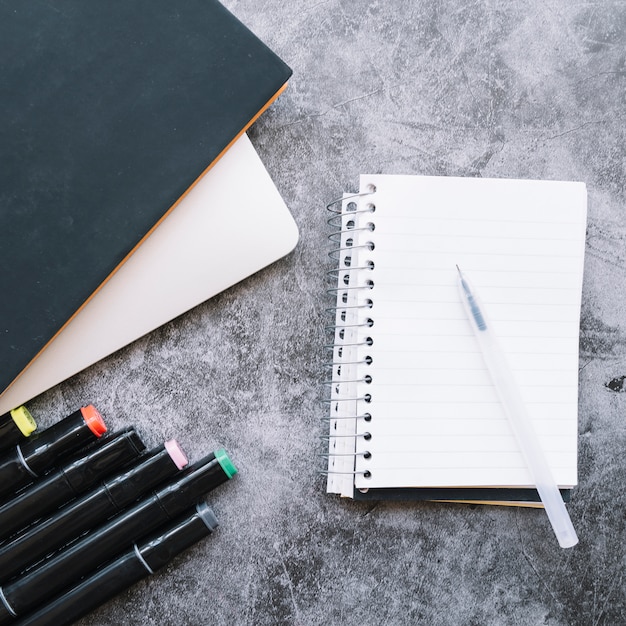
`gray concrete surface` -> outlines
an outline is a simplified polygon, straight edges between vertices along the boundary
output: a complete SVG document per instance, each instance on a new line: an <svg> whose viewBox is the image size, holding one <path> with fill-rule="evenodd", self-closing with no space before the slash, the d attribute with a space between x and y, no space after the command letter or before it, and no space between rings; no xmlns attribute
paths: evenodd
<svg viewBox="0 0 626 626"><path fill-rule="evenodd" d="M291 255L33 401L29 407L48 425L86 401L95 402L114 428L134 423L150 445L176 436L194 460L221 444L231 453L241 473L208 499L222 523L219 531L152 578L139 584L81 621L82 626L133 624L326 625L573 625L606 626L626 624L625 565L626 397L619 378L626 374L626 222L625 191L626 2L545 0L422 1L400 0L227 0L226 5L290 64L295 73L286 92L249 134L300 227L302 240ZM402 173L581 180L588 184L589 212L580 348L579 482L569 508L581 542L569 552L557 547L543 512L510 508L432 504L360 504L325 495L320 444L325 350L326 268L326 203L346 190L355 190L360 173Z"/></svg>

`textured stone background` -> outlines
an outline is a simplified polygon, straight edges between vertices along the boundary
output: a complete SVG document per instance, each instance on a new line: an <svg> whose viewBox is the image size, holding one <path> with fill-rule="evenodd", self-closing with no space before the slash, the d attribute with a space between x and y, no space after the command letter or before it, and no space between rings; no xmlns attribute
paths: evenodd
<svg viewBox="0 0 626 626"><path fill-rule="evenodd" d="M227 448L241 472L208 499L222 524L215 535L177 559L172 565L82 620L83 626L132 624L327 625L626 625L625 565L626 393L620 391L626 369L626 226L625 189L626 2L547 0L418 1L404 0L226 0L226 5L293 67L294 75L286 92L249 134L301 229L301 241L293 254L33 401L29 406L44 426L53 423L85 402L95 402L113 427L135 424L149 445L177 436L194 461L221 444ZM332 304L326 293L326 203L346 190L355 190L361 172L582 180L588 184L589 216L581 333L580 374L579 484L569 509L581 540L573 550L560 550L542 512L488 507L423 504L356 504L325 495L320 444L325 350L325 308Z"/></svg>

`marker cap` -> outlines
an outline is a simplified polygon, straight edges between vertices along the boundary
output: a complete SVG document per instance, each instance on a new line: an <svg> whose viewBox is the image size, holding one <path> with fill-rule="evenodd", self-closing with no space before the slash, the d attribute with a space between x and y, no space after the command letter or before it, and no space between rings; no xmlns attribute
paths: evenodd
<svg viewBox="0 0 626 626"><path fill-rule="evenodd" d="M200 502L196 507L196 511L199 517L204 523L209 530L209 531L213 532L219 525L216 517L213 511L205 502Z"/></svg>
<svg viewBox="0 0 626 626"><path fill-rule="evenodd" d="M223 448L216 450L214 454L216 459L219 463L229 479L233 477L238 471L237 469Z"/></svg>
<svg viewBox="0 0 626 626"><path fill-rule="evenodd" d="M165 442L164 446L167 451L175 464L179 470L180 470L187 466L189 462L188 458L176 440L172 439Z"/></svg>
<svg viewBox="0 0 626 626"><path fill-rule="evenodd" d="M108 430L101 415L97 409L93 405L89 405L80 409L82 415L85 422L89 428L96 437L100 437Z"/></svg>
<svg viewBox="0 0 626 626"><path fill-rule="evenodd" d="M158 490L155 494L159 501L160 507L172 519L178 515L193 503L198 501L207 493L233 477L238 472L223 448L211 453L204 458L185 468L178 479Z"/></svg>
<svg viewBox="0 0 626 626"><path fill-rule="evenodd" d="M10 411L12 419L23 435L27 437L35 431L37 427L36 423L29 411L23 405Z"/></svg>
<svg viewBox="0 0 626 626"><path fill-rule="evenodd" d="M22 406L0 415L0 452L14 447L18 444L24 442L24 438L30 436L36 428L36 423L26 408Z"/></svg>
<svg viewBox="0 0 626 626"><path fill-rule="evenodd" d="M137 547L139 553L146 564L153 573L168 563L177 554L188 548L215 530L218 525L216 516L206 503L200 503L192 510L180 516L157 532L150 538L141 542Z"/></svg>
<svg viewBox="0 0 626 626"><path fill-rule="evenodd" d="M21 456L28 467L31 477L40 475L45 471L59 465L64 459L89 443L93 443L94 436L100 438L107 429L101 414L91 405L80 409L48 428L35 433L24 442L20 444ZM14 484L7 487L9 490L17 488L22 485ZM0 494L4 486L0 480Z"/></svg>

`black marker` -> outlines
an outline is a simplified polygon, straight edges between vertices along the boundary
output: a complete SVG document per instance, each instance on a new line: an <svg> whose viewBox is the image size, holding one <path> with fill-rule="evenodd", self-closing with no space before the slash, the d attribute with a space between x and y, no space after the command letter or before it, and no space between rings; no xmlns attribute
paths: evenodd
<svg viewBox="0 0 626 626"><path fill-rule="evenodd" d="M174 519L195 504L206 493L232 477L237 471L223 449L184 470L181 477L141 501L33 568L14 581L0 587L0 626L12 623L15 617L22 616L76 583L82 577L88 575L119 553L121 549Z"/></svg>
<svg viewBox="0 0 626 626"><path fill-rule="evenodd" d="M187 458L177 443L172 440L149 453L144 460L132 468L103 482L100 486L62 508L49 517L39 522L0 546L0 582L3 582L38 561L43 557L118 513L143 495L172 477L188 464Z"/></svg>
<svg viewBox="0 0 626 626"><path fill-rule="evenodd" d="M80 409L56 424L31 437L26 443L18 444L15 448L4 453L0 459L0 497L12 492L16 493L20 488L30 483L58 464L61 460L93 440L94 436L99 438L108 430L100 414L93 406L89 405Z"/></svg>
<svg viewBox="0 0 626 626"><path fill-rule="evenodd" d="M71 500L85 492L97 483L134 460L145 450L145 446L137 434L133 429L127 429L101 439L97 447L89 450L57 471L48 475L4 504L0 508L0 540L28 526L36 520L50 513Z"/></svg>
<svg viewBox="0 0 626 626"><path fill-rule="evenodd" d="M36 429L36 423L27 409L23 405L6 413L0 417L0 451L10 448L23 441L25 437L29 437Z"/></svg>
<svg viewBox="0 0 626 626"><path fill-rule="evenodd" d="M202 503L197 506L195 511L181 517L174 523L161 530L150 538L134 544L129 550L64 594L17 623L26 626L62 626L73 622L145 577L152 574L172 560L176 556L213 532L218 524L213 512L206 504Z"/></svg>

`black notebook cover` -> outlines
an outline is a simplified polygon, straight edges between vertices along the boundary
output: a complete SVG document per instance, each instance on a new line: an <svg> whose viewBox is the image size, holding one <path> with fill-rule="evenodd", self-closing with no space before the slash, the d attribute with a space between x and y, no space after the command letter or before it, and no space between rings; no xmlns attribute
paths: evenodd
<svg viewBox="0 0 626 626"><path fill-rule="evenodd" d="M3 256L0 277L0 391L4 390L214 161L244 131L281 91L292 71L216 0L110 0L106 2L22 0L0 0L0 247Z"/></svg>
<svg viewBox="0 0 626 626"><path fill-rule="evenodd" d="M472 503L490 502L506 504L507 502L533 504L542 502L535 488L519 488L485 487L463 488L446 487L438 488L425 487L423 488L392 488L372 489L365 491L354 490L353 499L364 501L418 501L422 500L437 501L458 501ZM571 489L559 489L564 502L571 502Z"/></svg>

